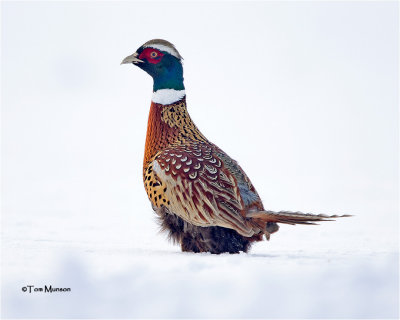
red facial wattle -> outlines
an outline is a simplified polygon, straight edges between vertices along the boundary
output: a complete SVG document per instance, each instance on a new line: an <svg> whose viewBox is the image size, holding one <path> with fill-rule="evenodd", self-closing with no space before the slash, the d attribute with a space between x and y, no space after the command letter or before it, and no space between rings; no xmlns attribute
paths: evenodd
<svg viewBox="0 0 400 320"><path fill-rule="evenodd" d="M146 48L140 53L139 58L140 60L146 59L149 63L156 64L160 62L162 57L164 56L164 54L158 50L157 50L153 48Z"/></svg>

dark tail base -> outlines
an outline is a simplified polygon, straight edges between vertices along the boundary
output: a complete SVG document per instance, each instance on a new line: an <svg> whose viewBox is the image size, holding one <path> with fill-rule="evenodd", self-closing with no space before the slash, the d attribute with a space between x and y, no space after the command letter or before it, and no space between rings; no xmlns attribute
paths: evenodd
<svg viewBox="0 0 400 320"><path fill-rule="evenodd" d="M256 239L244 237L234 230L222 227L215 226L211 227L200 227L189 224L175 214L168 212L165 208L162 208L155 210L159 216L162 231L166 231L169 233L169 237L173 242L181 245L182 252L193 252L197 253L202 252L208 252L213 254L246 252L250 249L251 241L261 240L260 236Z"/></svg>

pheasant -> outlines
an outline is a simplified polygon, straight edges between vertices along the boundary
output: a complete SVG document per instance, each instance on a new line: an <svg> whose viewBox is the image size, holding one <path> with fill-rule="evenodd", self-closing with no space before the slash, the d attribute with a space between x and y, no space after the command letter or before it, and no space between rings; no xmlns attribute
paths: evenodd
<svg viewBox="0 0 400 320"><path fill-rule="evenodd" d="M208 140L197 127L189 115L187 108L183 74L182 57L172 43L161 39L154 39L145 43L133 54L125 58L120 64L132 63L148 73L153 79L153 95L149 113L143 165L143 176L144 186L153 209L159 217L162 230L169 232L169 238L181 246L183 252L209 252L214 254L247 252L253 242L270 239L270 235L279 229L278 223L291 224L315 224L319 221L330 221L334 218L348 216L303 214L299 212L282 211L276 212L265 210L261 198L242 168L220 148Z"/></svg>

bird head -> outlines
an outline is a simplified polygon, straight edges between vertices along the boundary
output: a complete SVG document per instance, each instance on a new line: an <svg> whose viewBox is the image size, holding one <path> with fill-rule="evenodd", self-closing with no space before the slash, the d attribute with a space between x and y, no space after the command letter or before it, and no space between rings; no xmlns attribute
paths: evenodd
<svg viewBox="0 0 400 320"><path fill-rule="evenodd" d="M148 73L153 79L153 91L156 91L160 89L167 89L184 90L183 79L183 72L182 61L183 59L173 44L165 40L159 39L154 39L147 42L137 49L137 51L131 55L126 57L121 63L122 64L132 63Z"/></svg>

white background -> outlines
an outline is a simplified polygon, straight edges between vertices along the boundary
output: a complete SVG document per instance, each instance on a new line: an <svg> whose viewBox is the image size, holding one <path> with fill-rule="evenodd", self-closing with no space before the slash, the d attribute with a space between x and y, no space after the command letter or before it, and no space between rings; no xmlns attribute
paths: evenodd
<svg viewBox="0 0 400 320"><path fill-rule="evenodd" d="M398 317L398 27L398 3L394 2L270 2L36 2L2 2L1 76L2 92L2 317L73 318L100 317L192 317L297 318L318 317L371 318ZM203 133L241 164L258 190L267 209L355 215L355 217L317 226L285 226L267 242L255 244L250 254L231 255L183 254L160 233L141 181L143 150L152 89L151 78L135 66L118 64L145 42L154 38L163 38L175 44L184 59L184 72L189 112ZM71 293L22 293L21 288L27 285L50 286L71 287Z"/></svg>

